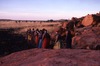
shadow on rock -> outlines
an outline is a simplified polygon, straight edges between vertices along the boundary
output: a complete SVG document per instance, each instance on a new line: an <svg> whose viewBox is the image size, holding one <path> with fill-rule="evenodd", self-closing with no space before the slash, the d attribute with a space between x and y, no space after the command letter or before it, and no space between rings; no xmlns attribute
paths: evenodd
<svg viewBox="0 0 100 66"><path fill-rule="evenodd" d="M14 52L23 50L33 48L33 46L29 45L27 42L27 41L23 35L13 33L14 29L0 29L0 54L1 56L9 54Z"/></svg>

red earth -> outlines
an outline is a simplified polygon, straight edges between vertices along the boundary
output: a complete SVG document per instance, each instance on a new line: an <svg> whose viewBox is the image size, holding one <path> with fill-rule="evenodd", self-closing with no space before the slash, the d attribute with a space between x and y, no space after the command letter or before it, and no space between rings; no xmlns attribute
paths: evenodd
<svg viewBox="0 0 100 66"><path fill-rule="evenodd" d="M56 50L52 49L36 49L38 48L34 49L26 50L22 51L13 53L7 56L3 57L0 58L0 66L100 66L100 50L93 50L77 49L60 49Z"/></svg>

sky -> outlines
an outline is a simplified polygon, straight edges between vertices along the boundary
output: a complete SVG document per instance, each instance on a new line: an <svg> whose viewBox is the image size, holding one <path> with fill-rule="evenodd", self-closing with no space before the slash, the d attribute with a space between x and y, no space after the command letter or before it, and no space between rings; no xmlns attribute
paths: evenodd
<svg viewBox="0 0 100 66"><path fill-rule="evenodd" d="M80 17L84 16L88 14L92 14L97 13L100 11L100 0L0 0L0 19L7 19L22 20L47 20L51 19L55 20L62 19L71 19L73 17Z"/></svg>

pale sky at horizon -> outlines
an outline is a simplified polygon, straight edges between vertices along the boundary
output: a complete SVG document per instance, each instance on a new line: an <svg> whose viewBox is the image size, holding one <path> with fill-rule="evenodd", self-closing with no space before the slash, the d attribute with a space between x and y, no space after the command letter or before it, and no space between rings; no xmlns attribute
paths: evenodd
<svg viewBox="0 0 100 66"><path fill-rule="evenodd" d="M16 19L23 20L42 20L55 19L53 20L60 19L69 19L73 17L80 17L84 16L88 14L92 14L97 13L100 11L100 0L0 0L0 19L14 19L18 20Z"/></svg>

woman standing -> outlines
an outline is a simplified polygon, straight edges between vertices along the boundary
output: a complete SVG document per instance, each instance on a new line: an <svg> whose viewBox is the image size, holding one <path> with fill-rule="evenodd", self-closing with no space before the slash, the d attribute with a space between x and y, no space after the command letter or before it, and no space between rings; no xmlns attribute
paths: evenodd
<svg viewBox="0 0 100 66"><path fill-rule="evenodd" d="M41 48L42 46L42 40L43 32L44 31L40 30L39 35L39 39L38 48Z"/></svg>
<svg viewBox="0 0 100 66"><path fill-rule="evenodd" d="M48 48L50 44L50 36L47 32L47 30L45 30L43 35L43 39L42 48Z"/></svg>
<svg viewBox="0 0 100 66"><path fill-rule="evenodd" d="M53 48L56 49L60 49L62 45L61 40L61 36L60 32L57 31L56 33L56 37L55 44Z"/></svg>
<svg viewBox="0 0 100 66"><path fill-rule="evenodd" d="M66 33L66 48L72 48L72 35L70 30L67 30Z"/></svg>
<svg viewBox="0 0 100 66"><path fill-rule="evenodd" d="M36 49L38 47L39 39L39 31L38 28L35 32L35 43Z"/></svg>

